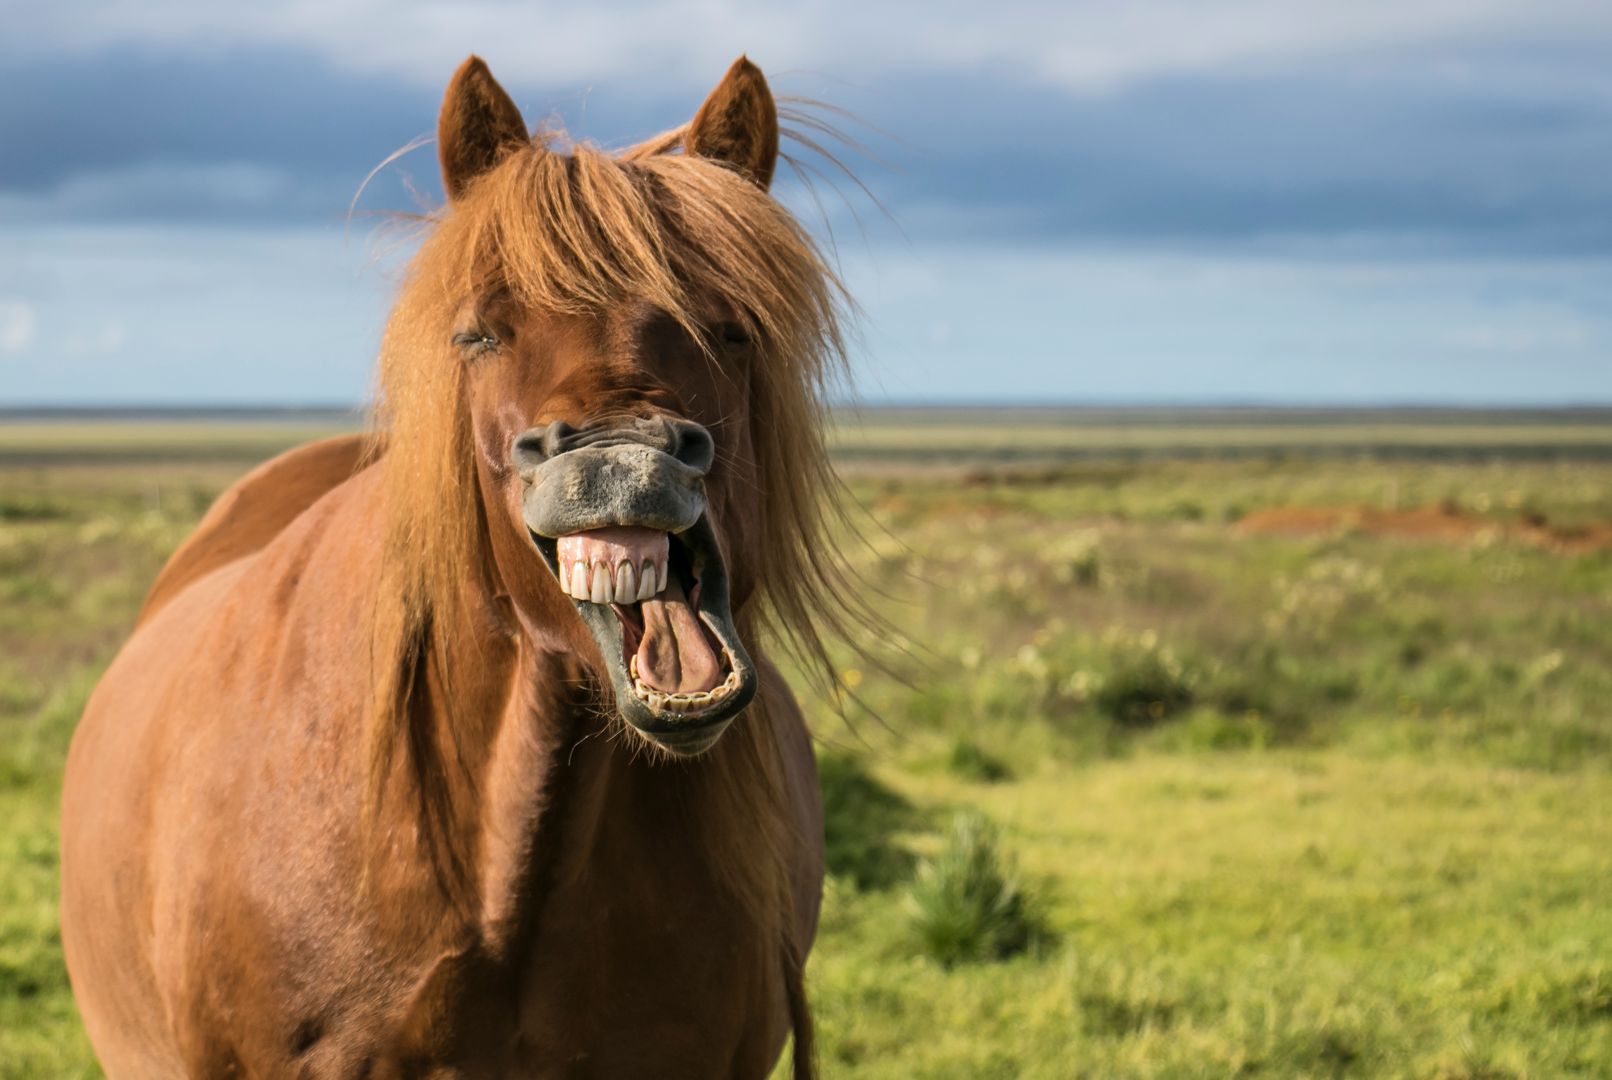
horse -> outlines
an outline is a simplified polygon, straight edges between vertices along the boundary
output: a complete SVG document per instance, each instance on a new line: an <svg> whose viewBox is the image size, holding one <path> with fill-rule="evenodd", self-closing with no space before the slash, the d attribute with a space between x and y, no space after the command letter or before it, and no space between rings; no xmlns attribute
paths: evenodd
<svg viewBox="0 0 1612 1080"><path fill-rule="evenodd" d="M835 485L822 434L826 395L846 361L841 327L850 302L818 246L769 191L780 156L780 108L759 68L741 56L686 125L616 153L528 128L513 100L474 55L450 79L437 126L445 205L428 214L381 341L371 430L301 447L260 466L223 494L159 575L129 637L90 698L71 745L62 800L62 939L75 999L105 1072L120 1077L762 1077L792 1039L795 1076L814 1070L803 966L816 931L824 869L815 757L802 713L766 647L823 659L849 590L834 544Z"/></svg>

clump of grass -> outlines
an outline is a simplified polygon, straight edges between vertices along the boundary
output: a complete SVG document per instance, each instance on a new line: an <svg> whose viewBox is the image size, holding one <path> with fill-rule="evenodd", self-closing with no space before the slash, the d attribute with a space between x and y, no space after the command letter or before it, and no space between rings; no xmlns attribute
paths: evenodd
<svg viewBox="0 0 1612 1080"><path fill-rule="evenodd" d="M16 492L0 496L0 521L27 522L53 521L68 517L70 512L61 500L42 493L28 492Z"/></svg>
<svg viewBox="0 0 1612 1080"><path fill-rule="evenodd" d="M966 736L959 735L952 743L945 759L945 768L953 775L965 780L983 783L995 783L1009 778L1012 774L1002 761L984 750L974 741Z"/></svg>
<svg viewBox="0 0 1612 1080"><path fill-rule="evenodd" d="M1593 968L1581 971L1552 982L1540 996L1542 1004L1553 1014L1567 1022L1588 1023L1612 1020L1612 970L1602 963Z"/></svg>
<svg viewBox="0 0 1612 1080"><path fill-rule="evenodd" d="M1026 951L1041 935L1037 919L1010 859L1001 852L997 831L978 812L965 812L955 819L939 854L921 864L910 893L915 933L925 955L949 968L961 963L1000 960Z"/></svg>
<svg viewBox="0 0 1612 1080"><path fill-rule="evenodd" d="M1074 966L1074 997L1082 1026L1092 1033L1109 1036L1129 1036L1148 1029L1164 1030L1175 1024L1184 1010L1179 994L1156 971L1113 963L1097 965L1079 963Z"/></svg>
<svg viewBox="0 0 1612 1080"><path fill-rule="evenodd" d="M1495 1062L1489 1054L1468 1036L1460 1039L1456 1054L1447 1056L1440 1061L1433 1075L1434 1080L1517 1080L1517 1073Z"/></svg>
<svg viewBox="0 0 1612 1080"><path fill-rule="evenodd" d="M1120 726L1137 728L1151 726L1180 712L1193 702L1193 691L1182 665L1170 651L1159 647L1149 638L1134 648L1118 649L1113 654L1110 667L1093 696L1093 702L1104 715Z"/></svg>
<svg viewBox="0 0 1612 1080"><path fill-rule="evenodd" d="M1100 584L1102 576L1102 564L1099 537L1094 529L1072 535L1050 553L1054 579L1062 583L1091 588Z"/></svg>

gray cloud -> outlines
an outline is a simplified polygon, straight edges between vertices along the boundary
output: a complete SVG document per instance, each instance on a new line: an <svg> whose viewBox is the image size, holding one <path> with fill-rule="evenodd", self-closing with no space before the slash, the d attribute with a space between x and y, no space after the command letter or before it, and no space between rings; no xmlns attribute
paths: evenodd
<svg viewBox="0 0 1612 1080"><path fill-rule="evenodd" d="M937 18L914 33L913 50L893 72L871 63L854 82L773 70L776 85L829 98L892 137L862 132L875 156L856 164L911 241L1293 248L1383 254L1489 251L1531 255L1612 252L1612 42L1606 33L1569 43L1567 30L1602 26L1594 10L1562 2L1538 9L1523 40L1495 42L1495 28L1516 27L1508 5L1458 4L1340 5L1316 25L1336 25L1338 40L1323 54L1316 27L1249 2L1209 21L1193 62L1180 58L1189 25L1158 47L1125 18L1097 26L1096 39L1129 42L1124 75L1048 77L1048 58L1067 46L1027 35L1046 56L1010 70L996 61L992 37L963 49L972 17ZM454 32L434 36L406 73L385 57L438 7L407 4L395 22L374 26L374 49L355 59L332 47L373 13L363 5L338 5L326 23L297 4L273 6L228 27L171 5L124 33L113 18L88 37L122 44L70 45L42 25L39 49L0 68L0 142L30 150L0 158L0 217L9 220L338 221L361 178L393 149L432 129L439 87L460 55ZM726 59L711 60L695 86L683 60L588 82L557 79L555 63L507 64L497 69L533 121L557 111L580 133L622 143L686 119ZM365 195L364 207L411 209L409 184L436 198L434 154L428 147L386 171ZM852 198L877 236L888 228L876 210ZM630 18L619 51L647 48ZM296 45L233 45L251 34ZM597 51L585 34L567 64ZM1071 16L1047 11L1038 16L1057 29ZM491 7L518 27L529 16ZM1003 17L1014 26L1031 16L1017 9ZM1257 14L1276 20L1256 33Z"/></svg>
<svg viewBox="0 0 1612 1080"><path fill-rule="evenodd" d="M625 0L609 4L498 0L455 6L436 0L286 0L248 5L221 5L209 0L80 0L70 3L18 5L8 15L8 40L14 53L89 53L127 45L203 54L247 46L272 46L316 54L339 71L378 74L435 87L440 72L474 49L495 63L564 86L651 78L663 87L693 88L744 50L772 70L807 69L853 79L868 73L1012 71L1032 81L1073 91L1104 91L1163 76L1213 73L1452 40L1576 41L1612 31L1612 11L1597 0L1388 0L1295 4L1285 0L1227 0L1207 5L1168 0L1043 0L982 4L969 0L893 0L877 4L835 0L790 3L735 0L672 3Z"/></svg>

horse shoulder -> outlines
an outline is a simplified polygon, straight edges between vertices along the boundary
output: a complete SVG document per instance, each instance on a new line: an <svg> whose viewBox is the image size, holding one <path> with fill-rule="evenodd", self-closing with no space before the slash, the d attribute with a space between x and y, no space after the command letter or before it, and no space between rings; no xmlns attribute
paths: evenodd
<svg viewBox="0 0 1612 1080"><path fill-rule="evenodd" d="M365 437L353 434L328 438L294 448L256 467L217 498L197 527L168 560L147 595L135 625L143 624L189 585L217 569L259 551L314 502L357 472L364 459Z"/></svg>

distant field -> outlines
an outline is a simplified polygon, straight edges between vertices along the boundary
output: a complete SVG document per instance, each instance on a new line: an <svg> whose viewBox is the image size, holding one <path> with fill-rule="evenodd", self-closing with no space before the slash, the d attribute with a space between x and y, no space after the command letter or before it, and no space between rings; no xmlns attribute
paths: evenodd
<svg viewBox="0 0 1612 1080"><path fill-rule="evenodd" d="M850 465L889 463L956 465L1168 457L1201 458L1267 457L1276 454L1392 457L1612 460L1612 410L1578 409L1557 411L1193 409L947 409L871 408L839 411L831 430L831 442L840 459ZM313 414L172 415L97 419L77 415L50 419L0 414L0 464L41 464L99 460L110 456L144 460L217 459L255 461L298 443L360 428L362 414L325 412Z"/></svg>
<svg viewBox="0 0 1612 1080"><path fill-rule="evenodd" d="M831 873L810 979L825 1077L1378 1077L1471 1080L1612 1076L1612 548L1598 542L1612 509L1612 417L1578 414L1247 414L1243 412L927 412L842 418L834 436L867 528L851 558L881 595L909 686L843 648L836 657L857 696L845 719L802 684L821 744ZM331 419L0 423L0 1078L98 1076L72 1007L56 930L56 807L64 749L90 687L123 638L151 577L220 489L265 453L345 426ZM944 966L927 956L915 928L914 883L961 810L993 822L1041 925L1028 950L1002 960ZM1287 532L1261 526L1291 508L1315 508ZM1395 513L1428 529L1385 532Z"/></svg>
<svg viewBox="0 0 1612 1080"><path fill-rule="evenodd" d="M359 429L361 421L357 416L349 419L275 420L166 419L158 420L36 420L0 422L0 465L95 463L122 460L130 462L175 461L218 461L254 463L298 444Z"/></svg>

